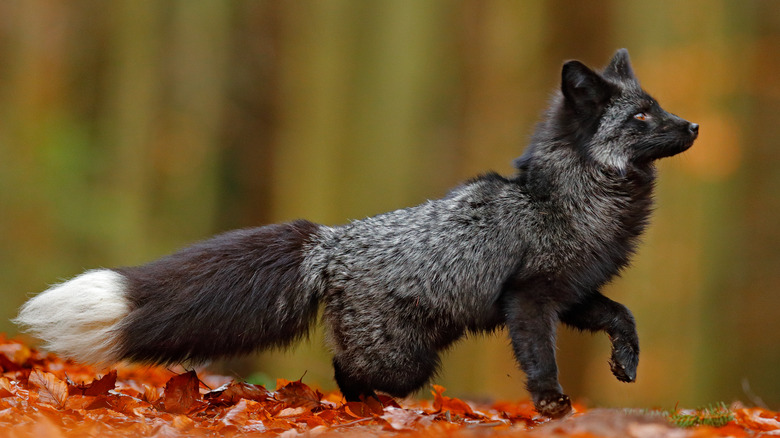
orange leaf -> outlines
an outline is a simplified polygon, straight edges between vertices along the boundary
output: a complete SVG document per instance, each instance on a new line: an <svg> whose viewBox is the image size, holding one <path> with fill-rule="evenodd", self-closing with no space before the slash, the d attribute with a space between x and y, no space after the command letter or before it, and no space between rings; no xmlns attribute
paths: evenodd
<svg viewBox="0 0 780 438"><path fill-rule="evenodd" d="M30 359L32 352L27 346L18 342L10 341L0 342L0 359L5 358L19 369ZM7 368L5 371L9 371Z"/></svg>
<svg viewBox="0 0 780 438"><path fill-rule="evenodd" d="M129 396L122 394L111 394L106 396L112 410L119 412L128 417L137 417L139 418L160 413L156 410L148 402Z"/></svg>
<svg viewBox="0 0 780 438"><path fill-rule="evenodd" d="M322 397L321 393L312 389L307 385L298 380L299 381L290 382L277 390L275 398L280 401L283 402L292 407L304 407L310 410L320 406L320 401Z"/></svg>
<svg viewBox="0 0 780 438"><path fill-rule="evenodd" d="M446 389L439 385L433 385L434 391L431 392L434 396L434 405L435 413L439 413L445 411L449 411L453 414L463 416L467 416L473 418L482 418L483 416L475 413L469 405L460 399L448 397L442 394Z"/></svg>
<svg viewBox="0 0 780 438"><path fill-rule="evenodd" d="M10 381L7 377L0 377L0 398L2 398L14 396L14 392L10 389L12 389Z"/></svg>
<svg viewBox="0 0 780 438"><path fill-rule="evenodd" d="M0 352L0 372L4 372L19 371L23 367L15 363L11 360L5 355Z"/></svg>
<svg viewBox="0 0 780 438"><path fill-rule="evenodd" d="M143 386L144 390L143 395L143 400L148 402L154 404L158 402L160 398L160 394L158 388L150 385L144 384Z"/></svg>
<svg viewBox="0 0 780 438"><path fill-rule="evenodd" d="M299 424L304 422L308 428L311 429L316 428L314 427L328 426L331 424L323 418L310 412L303 415L296 420Z"/></svg>
<svg viewBox="0 0 780 438"><path fill-rule="evenodd" d="M90 396L107 395L109 391L115 389L117 377L117 370L113 370L99 379L94 379L91 383L87 384L82 383L78 384L72 382L68 382L68 391L69 395L79 395Z"/></svg>
<svg viewBox="0 0 780 438"><path fill-rule="evenodd" d="M394 398L390 397L390 396L378 394L378 401L382 408L388 407L392 407L401 408L401 407Z"/></svg>
<svg viewBox="0 0 780 438"><path fill-rule="evenodd" d="M188 413L201 405L198 402L200 398L199 387L199 380L194 370L170 378L166 384L163 395L158 402L158 408L164 411L172 413Z"/></svg>
<svg viewBox="0 0 780 438"><path fill-rule="evenodd" d="M780 422L776 413L759 408L746 408L735 410L736 423L753 431L762 432L776 431L780 430Z"/></svg>
<svg viewBox="0 0 780 438"><path fill-rule="evenodd" d="M506 419L513 423L523 423L527 426L534 426L543 422L546 421L539 416L531 401L512 402L504 401L497 401L492 407L501 413L501 417ZM581 407L576 411L580 412L585 409Z"/></svg>
<svg viewBox="0 0 780 438"><path fill-rule="evenodd" d="M420 412L412 410L389 407L385 411L381 418L386 421L390 428L400 431L411 430L417 427L423 427L428 426L434 421L431 417Z"/></svg>
<svg viewBox="0 0 780 438"><path fill-rule="evenodd" d="M276 384L276 389L278 390L292 382L283 378L278 378Z"/></svg>
<svg viewBox="0 0 780 438"><path fill-rule="evenodd" d="M294 423L281 419L273 418L266 422L266 421L263 422L264 426L270 431L279 433L280 432L284 432L293 429L294 431Z"/></svg>
<svg viewBox="0 0 780 438"><path fill-rule="evenodd" d="M203 398L214 404L226 404L230 405L238 403L242 399L258 401L265 401L270 397L270 393L262 385L255 385L244 382L230 382L232 383L216 389L205 394Z"/></svg>
<svg viewBox="0 0 780 438"><path fill-rule="evenodd" d="M64 405L64 409L73 410L87 409L95 403L95 397L89 396L83 396L79 394L74 395L70 395L67 399Z"/></svg>
<svg viewBox="0 0 780 438"><path fill-rule="evenodd" d="M346 402L343 407L344 411L349 415L355 418L363 418L370 417L374 415L381 415L382 410L377 411L367 404L362 402Z"/></svg>
<svg viewBox="0 0 780 438"><path fill-rule="evenodd" d="M189 417L184 415L178 415L173 418L172 424L174 428L180 431L187 431L191 429L195 426L195 421Z"/></svg>
<svg viewBox="0 0 780 438"><path fill-rule="evenodd" d="M53 405L58 408L63 408L68 395L68 387L66 383L50 373L42 371L38 369L34 369L30 374L28 382L38 388L39 401Z"/></svg>
<svg viewBox="0 0 780 438"><path fill-rule="evenodd" d="M690 438L700 438L721 437L740 438L750 436L754 436L754 433L747 430L741 426L740 426L732 422L724 426L720 427L698 426L691 433Z"/></svg>
<svg viewBox="0 0 780 438"><path fill-rule="evenodd" d="M226 426L231 426L240 427L245 424L249 417L247 411L247 400L240 400L238 403L227 411L220 422Z"/></svg>

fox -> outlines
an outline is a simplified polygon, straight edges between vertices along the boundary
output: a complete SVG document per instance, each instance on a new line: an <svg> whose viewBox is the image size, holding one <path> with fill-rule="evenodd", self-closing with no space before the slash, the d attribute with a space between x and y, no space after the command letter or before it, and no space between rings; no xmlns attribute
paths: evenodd
<svg viewBox="0 0 780 438"><path fill-rule="evenodd" d="M650 219L657 160L687 151L698 136L698 126L666 111L638 83L626 49L619 49L604 70L593 70L576 59L563 63L560 82L524 153L513 162L516 172L508 177L490 171L457 186L442 198L332 227L302 220L229 231L140 266L92 269L34 296L21 307L15 322L24 330L44 341L46 348L85 363L109 364L121 361L156 364L204 362L274 348L284 348L307 336L318 318L325 327L337 385L348 402L377 396L377 391L400 399L423 387L439 370L440 354L464 336L507 329L513 352L537 412L556 419L572 412L571 401L559 384L556 357L556 335L559 323L581 331L605 332L611 341L610 370L619 381L635 382L640 350L635 321L630 309L600 293L603 286L626 268Z"/></svg>

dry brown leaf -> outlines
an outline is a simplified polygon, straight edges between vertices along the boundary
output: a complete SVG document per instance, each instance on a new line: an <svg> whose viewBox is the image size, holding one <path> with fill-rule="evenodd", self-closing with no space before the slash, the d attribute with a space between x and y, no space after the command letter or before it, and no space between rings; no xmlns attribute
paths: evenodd
<svg viewBox="0 0 780 438"><path fill-rule="evenodd" d="M374 415L381 415L383 412L383 408L376 409L376 407L373 407L363 402L348 402L344 404L344 409L347 414L355 418L361 418L370 417Z"/></svg>
<svg viewBox="0 0 780 438"><path fill-rule="evenodd" d="M10 380L6 377L0 377L0 398L10 397L14 395L11 384Z"/></svg>
<svg viewBox="0 0 780 438"><path fill-rule="evenodd" d="M73 395L80 394L78 395L90 396L107 395L109 391L115 389L117 377L117 370L112 370L107 374L100 378L94 379L91 383L87 384L83 383L77 384L71 381L68 381L68 394Z"/></svg>
<svg viewBox="0 0 780 438"><path fill-rule="evenodd" d="M32 355L32 350L23 344L15 342L9 342L5 341L4 334L0 341L0 360L4 357L11 363L20 368ZM9 371L8 369L3 371Z"/></svg>
<svg viewBox="0 0 780 438"><path fill-rule="evenodd" d="M406 409L392 407L388 407L381 417L392 429L400 431L406 431L413 430L417 428L423 428L431 425L434 419L429 415L425 415L423 411L417 411Z"/></svg>
<svg viewBox="0 0 780 438"><path fill-rule="evenodd" d="M736 410L735 414L737 423L745 427L755 431L767 432L774 431L780 431L780 415L774 412L759 408L746 408Z"/></svg>
<svg viewBox="0 0 780 438"><path fill-rule="evenodd" d="M63 408L68 395L68 387L65 382L57 378L54 374L42 371L38 369L34 369L30 374L28 382L38 388L39 400L42 403L46 403L51 404L58 408Z"/></svg>
<svg viewBox="0 0 780 438"><path fill-rule="evenodd" d="M689 429L680 429L665 423L661 414L651 421L616 410L606 412L575 405L575 415L561 421L551 421L538 415L530 401L471 404L457 398L444 396L445 388L434 385L432 402L405 400L403 407L387 396L346 403L338 392L324 395L300 381L280 381L276 392L270 393L260 386L232 381L200 397L200 379L193 371L171 376L171 372L163 368L143 368L122 366L98 379L95 369L31 350L20 347L18 341L7 341L0 334L0 345L11 344L0 351L23 352L12 356L23 361L17 370L0 372L0 436L106 437L123 436L255 436L273 434L284 436L312 435L330 432L354 436L402 436L410 438L421 436L471 436L484 433L511 436L528 433L532 436L645 436L682 437L774 435L780 433L780 415L769 410L731 408L737 419L720 428L700 426ZM65 379L68 375L88 383L67 385ZM212 376L208 381L219 382L221 378Z"/></svg>
<svg viewBox="0 0 780 438"><path fill-rule="evenodd" d="M443 387L438 385L433 385L434 405L435 413L450 411L451 415L466 416L473 418L480 418L485 416L475 413L473 410L467 403L459 399L446 396L442 393L447 390Z"/></svg>
<svg viewBox="0 0 780 438"><path fill-rule="evenodd" d="M150 385L144 384L143 386L144 390L143 395L143 400L144 400L150 403L155 404L160 400L161 394L158 388Z"/></svg>
<svg viewBox="0 0 780 438"><path fill-rule="evenodd" d="M199 380L194 370L189 372L177 375L169 379L165 386L163 395L158 402L157 407L164 411L177 414L188 413L201 406L198 402L200 398L199 387Z"/></svg>
<svg viewBox="0 0 780 438"><path fill-rule="evenodd" d="M214 404L226 404L230 405L238 403L242 399L258 401L266 401L270 396L270 392L260 385L255 385L243 382L232 382L229 384L211 391L205 394L203 398Z"/></svg>
<svg viewBox="0 0 780 438"><path fill-rule="evenodd" d="M319 391L315 391L307 385L298 380L298 381L289 382L285 384L276 391L275 398L280 401L292 407L304 407L310 410L319 407L322 395Z"/></svg>

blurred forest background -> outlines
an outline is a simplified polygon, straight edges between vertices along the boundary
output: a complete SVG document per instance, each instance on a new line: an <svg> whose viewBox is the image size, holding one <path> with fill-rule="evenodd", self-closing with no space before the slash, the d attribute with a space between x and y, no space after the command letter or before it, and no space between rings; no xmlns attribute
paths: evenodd
<svg viewBox="0 0 780 438"><path fill-rule="evenodd" d="M562 381L570 396L604 406L669 407L739 399L780 408L780 57L780 2L711 0L635 2L503 1L97 1L0 1L0 332L17 333L10 320L26 297L88 268L140 264L220 231L300 218L334 225L439 197L460 181L490 169L509 174L558 81L563 60L577 58L596 68L605 65L618 47L629 48L638 77L666 109L701 125L701 136L690 152L661 162L656 215L633 266L605 292L635 311L642 345L638 384L617 383L608 370L609 343L607 338L561 330L559 345ZM448 387L448 395L517 399L525 396L522 373L516 369L505 333L463 341L446 354L438 383ZM215 365L220 371L299 379L333 389L331 364L320 331L298 348Z"/></svg>

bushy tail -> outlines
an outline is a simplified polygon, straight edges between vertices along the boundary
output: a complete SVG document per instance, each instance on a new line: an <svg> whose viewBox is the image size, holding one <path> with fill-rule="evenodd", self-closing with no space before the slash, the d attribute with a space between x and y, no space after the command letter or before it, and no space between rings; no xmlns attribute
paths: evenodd
<svg viewBox="0 0 780 438"><path fill-rule="evenodd" d="M228 232L142 266L88 271L71 280L55 286L29 300L21 309L15 322L32 334L46 341L48 348L81 361L95 363L109 363L124 359L142 362L167 363L208 360L275 346L283 346L307 334L311 321L316 317L320 292L317 288L316 274L303 262L324 227L305 221L296 222Z"/></svg>

